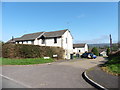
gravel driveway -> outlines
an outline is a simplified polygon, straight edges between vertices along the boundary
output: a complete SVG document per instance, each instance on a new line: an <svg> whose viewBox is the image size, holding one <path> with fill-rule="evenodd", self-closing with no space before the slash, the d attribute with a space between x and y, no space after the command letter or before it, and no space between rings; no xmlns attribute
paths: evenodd
<svg viewBox="0 0 120 90"><path fill-rule="evenodd" d="M16 87L27 88L94 88L90 85L83 79L81 73L82 75L83 71L87 69L95 66L99 64L104 62L105 60L101 57L96 58L98 59L85 59L73 60L61 62L54 62L49 65L49 64L30 65L11 65L3 66L2 69L2 74L0 75L4 75L2 77L4 78L2 82L3 82L3 88L12 88ZM10 86L9 82L14 83ZM6 79L7 76L7 81Z"/></svg>

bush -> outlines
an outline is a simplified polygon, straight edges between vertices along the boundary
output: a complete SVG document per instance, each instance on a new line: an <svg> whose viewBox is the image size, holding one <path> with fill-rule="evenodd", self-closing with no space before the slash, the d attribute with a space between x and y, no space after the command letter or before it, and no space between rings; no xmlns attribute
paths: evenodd
<svg viewBox="0 0 120 90"><path fill-rule="evenodd" d="M107 48L106 53L108 57L110 53L110 48Z"/></svg>
<svg viewBox="0 0 120 90"><path fill-rule="evenodd" d="M91 51L91 53L92 51L94 55L95 54L97 56L99 56L99 53L97 48L95 47L93 47Z"/></svg>
<svg viewBox="0 0 120 90"><path fill-rule="evenodd" d="M120 50L113 53L110 53L108 58L111 59L117 57L118 57L120 61Z"/></svg>
<svg viewBox="0 0 120 90"><path fill-rule="evenodd" d="M111 71L115 73L116 73L120 74L120 51L117 51L117 52L109 54L108 60L105 64L104 66L107 66L110 70Z"/></svg>
<svg viewBox="0 0 120 90"><path fill-rule="evenodd" d="M50 47L46 46L32 45L18 44L4 44L2 48L2 57L7 58L41 58L46 56L47 57L51 57L51 59L53 55L56 54L58 55L58 59L62 59L63 57L64 51L65 50L59 47Z"/></svg>

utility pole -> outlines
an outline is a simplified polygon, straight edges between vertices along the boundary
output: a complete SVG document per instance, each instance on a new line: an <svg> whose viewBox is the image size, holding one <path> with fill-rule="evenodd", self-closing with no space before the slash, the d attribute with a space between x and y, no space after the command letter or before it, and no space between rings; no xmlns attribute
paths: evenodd
<svg viewBox="0 0 120 90"><path fill-rule="evenodd" d="M110 54L112 51L112 38L110 33Z"/></svg>
<svg viewBox="0 0 120 90"><path fill-rule="evenodd" d="M12 40L13 42L14 38L12 35Z"/></svg>

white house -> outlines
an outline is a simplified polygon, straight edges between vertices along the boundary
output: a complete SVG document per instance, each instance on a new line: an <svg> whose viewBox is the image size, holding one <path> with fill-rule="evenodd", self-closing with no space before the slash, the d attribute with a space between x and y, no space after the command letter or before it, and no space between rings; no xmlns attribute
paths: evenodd
<svg viewBox="0 0 120 90"><path fill-rule="evenodd" d="M100 51L100 55L105 56L107 56L106 51L102 51L101 53Z"/></svg>
<svg viewBox="0 0 120 90"><path fill-rule="evenodd" d="M49 46L58 47L62 47L65 51L65 53L64 58L66 59L70 59L71 56L69 55L73 54L73 38L69 30L67 29L63 30L48 32L39 32L35 33L27 34L24 35L19 38L16 38L12 39L9 41L7 42L13 42L17 44L30 44L44 46Z"/></svg>
<svg viewBox="0 0 120 90"><path fill-rule="evenodd" d="M73 44L73 52L74 54L78 54L82 55L83 53L87 51L88 53L88 45L86 43L82 43L80 44Z"/></svg>

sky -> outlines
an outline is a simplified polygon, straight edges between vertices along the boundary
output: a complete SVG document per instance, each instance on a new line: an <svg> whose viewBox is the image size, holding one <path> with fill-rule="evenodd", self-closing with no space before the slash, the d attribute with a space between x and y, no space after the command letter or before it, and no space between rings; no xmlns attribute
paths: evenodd
<svg viewBox="0 0 120 90"><path fill-rule="evenodd" d="M113 42L116 43L118 40L118 3L116 2L3 2L2 5L2 41L6 42L14 36L14 38L22 36L22 35L32 33L46 31L46 32L51 31L55 31L60 30L69 29L74 39L73 38L74 43L86 43L90 44L103 43L109 43L109 33L110 35L111 33Z"/></svg>

